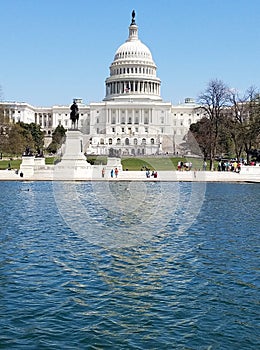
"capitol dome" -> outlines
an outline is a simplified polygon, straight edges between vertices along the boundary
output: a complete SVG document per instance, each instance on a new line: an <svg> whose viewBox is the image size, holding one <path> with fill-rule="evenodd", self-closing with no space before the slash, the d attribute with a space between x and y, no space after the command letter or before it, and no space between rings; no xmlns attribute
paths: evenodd
<svg viewBox="0 0 260 350"><path fill-rule="evenodd" d="M143 60L144 59L149 61L153 63L154 64L152 57L152 55L148 47L141 42L140 40L135 40L137 41L128 41L121 45L116 52L114 59L114 63L116 60L128 58L135 59L139 59Z"/></svg>
<svg viewBox="0 0 260 350"><path fill-rule="evenodd" d="M151 52L148 47L139 40L138 35L138 27L135 22L135 13L133 10L132 15L132 21L129 27L129 36L125 43L122 44L117 50L115 54L114 59L110 67L110 76L106 80L106 96L104 100L113 100L119 98L133 98L144 99L161 100L160 93L160 87L161 83L160 79L156 77L156 73L157 67L153 60Z"/></svg>

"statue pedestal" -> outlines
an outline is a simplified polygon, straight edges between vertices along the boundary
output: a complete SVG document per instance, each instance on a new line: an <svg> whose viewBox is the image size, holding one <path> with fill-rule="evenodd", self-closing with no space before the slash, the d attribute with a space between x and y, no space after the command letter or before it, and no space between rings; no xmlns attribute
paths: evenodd
<svg viewBox="0 0 260 350"><path fill-rule="evenodd" d="M118 168L119 171L123 171L122 170L121 158L115 157L109 157L108 156L107 161L106 169L109 170L116 168Z"/></svg>
<svg viewBox="0 0 260 350"><path fill-rule="evenodd" d="M43 157L35 157L34 162L35 171L37 169L45 166L45 158Z"/></svg>
<svg viewBox="0 0 260 350"><path fill-rule="evenodd" d="M65 149L64 153L59 163L55 165L54 170L54 179L69 180L79 180L90 179L92 176L92 169L91 165L87 162L86 158L83 152L83 137L81 132L77 130L68 130L66 134Z"/></svg>
<svg viewBox="0 0 260 350"><path fill-rule="evenodd" d="M22 158L22 162L20 166L20 172L22 172L26 177L30 176L29 177L34 175L34 156L23 156Z"/></svg>

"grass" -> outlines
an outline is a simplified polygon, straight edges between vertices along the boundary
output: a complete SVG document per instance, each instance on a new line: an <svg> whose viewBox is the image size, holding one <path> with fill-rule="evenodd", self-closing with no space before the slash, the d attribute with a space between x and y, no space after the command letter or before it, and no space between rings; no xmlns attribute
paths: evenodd
<svg viewBox="0 0 260 350"><path fill-rule="evenodd" d="M201 159L193 158L183 158L173 157L175 158L167 157L142 157L138 158L122 158L122 165L124 170L128 169L130 171L144 170L145 166L151 170L163 171L164 170L177 170L177 166L179 161L188 162L192 162L192 168L195 169L202 169L202 165L203 161Z"/></svg>
<svg viewBox="0 0 260 350"><path fill-rule="evenodd" d="M56 158L57 157L46 157L45 160L45 164L48 165L53 165Z"/></svg>
<svg viewBox="0 0 260 350"><path fill-rule="evenodd" d="M11 169L18 169L20 168L21 160L22 159L17 159L13 160L0 160L0 170L5 170L9 168L9 164L11 167Z"/></svg>

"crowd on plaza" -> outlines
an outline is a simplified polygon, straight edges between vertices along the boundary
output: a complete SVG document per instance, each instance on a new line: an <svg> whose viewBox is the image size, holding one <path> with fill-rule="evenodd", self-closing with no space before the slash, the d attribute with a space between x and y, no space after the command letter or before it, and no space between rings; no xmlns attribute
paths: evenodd
<svg viewBox="0 0 260 350"><path fill-rule="evenodd" d="M241 168L241 162L235 161L237 160L232 161L228 160L220 160L218 163L218 171L225 171L240 172Z"/></svg>
<svg viewBox="0 0 260 350"><path fill-rule="evenodd" d="M178 171L187 170L191 170L192 168L192 162L185 162L179 161L177 165L177 167Z"/></svg>
<svg viewBox="0 0 260 350"><path fill-rule="evenodd" d="M220 160L218 163L218 171L227 171L236 172L240 172L241 168L242 165L255 166L256 164L255 160L254 162L253 160L248 163L244 160L238 161L236 159L234 160Z"/></svg>

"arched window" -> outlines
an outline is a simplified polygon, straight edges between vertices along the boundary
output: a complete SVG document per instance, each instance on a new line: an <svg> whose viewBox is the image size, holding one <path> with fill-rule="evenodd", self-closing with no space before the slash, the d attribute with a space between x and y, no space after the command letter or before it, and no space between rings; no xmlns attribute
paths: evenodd
<svg viewBox="0 0 260 350"><path fill-rule="evenodd" d="M126 138L125 141L125 145L129 145L129 138Z"/></svg>
<svg viewBox="0 0 260 350"><path fill-rule="evenodd" d="M134 138L134 145L137 145L138 143L138 142L137 138Z"/></svg>
<svg viewBox="0 0 260 350"><path fill-rule="evenodd" d="M142 145L145 145L146 143L146 139L144 137L142 140Z"/></svg>
<svg viewBox="0 0 260 350"><path fill-rule="evenodd" d="M120 145L121 141L121 139L119 138L117 138L117 145Z"/></svg>
<svg viewBox="0 0 260 350"><path fill-rule="evenodd" d="M110 146L111 144L112 146L112 138L109 138L108 142Z"/></svg>
<svg viewBox="0 0 260 350"><path fill-rule="evenodd" d="M152 139L151 137L151 144L154 145L154 141L155 142L153 137Z"/></svg>

